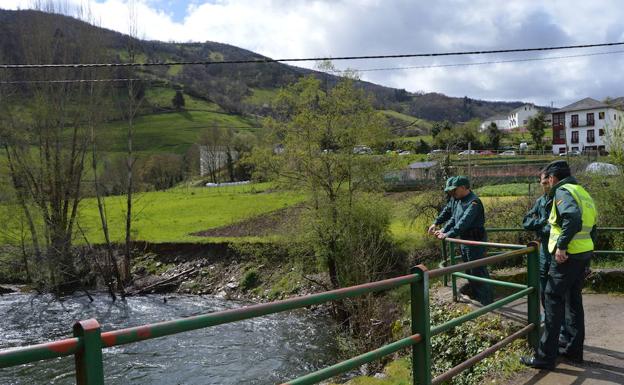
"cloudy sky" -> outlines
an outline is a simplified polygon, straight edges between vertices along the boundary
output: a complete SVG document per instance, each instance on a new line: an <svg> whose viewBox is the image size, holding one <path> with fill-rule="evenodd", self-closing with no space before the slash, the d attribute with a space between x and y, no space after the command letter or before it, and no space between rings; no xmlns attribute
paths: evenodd
<svg viewBox="0 0 624 385"><path fill-rule="evenodd" d="M618 42L624 41L624 7L620 0L604 1L570 0L556 1L504 0L448 0L441 1L405 0L135 0L139 38L181 42L213 41L231 44L274 58L376 55L537 47ZM449 95L491 100L520 100L559 107L588 96L599 99L624 95L624 46L620 46L535 53L522 53L436 58L420 58L367 61L335 62L336 67L365 70L396 68L391 70L361 71L364 80L411 91L439 92ZM129 31L128 0L61 0L71 4L88 4L99 25L125 33ZM33 0L0 0L0 8L11 9L28 8ZM505 61L534 58L543 60L500 63ZM314 63L297 65L312 67ZM474 65L445 66L470 63ZM493 64L477 64L484 62L498 62Z"/></svg>

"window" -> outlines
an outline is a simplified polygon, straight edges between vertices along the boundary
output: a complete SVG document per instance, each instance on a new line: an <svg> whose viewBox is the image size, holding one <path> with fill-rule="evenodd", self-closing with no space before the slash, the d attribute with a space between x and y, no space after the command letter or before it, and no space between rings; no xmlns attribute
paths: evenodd
<svg viewBox="0 0 624 385"><path fill-rule="evenodd" d="M577 114L573 114L572 116L571 114L571 126L574 127L578 127L579 125L578 115Z"/></svg>
<svg viewBox="0 0 624 385"><path fill-rule="evenodd" d="M571 143L579 143L579 132L577 131L572 131L571 139Z"/></svg>
<svg viewBox="0 0 624 385"><path fill-rule="evenodd" d="M599 112L598 114L599 120L603 120L605 117L605 112Z"/></svg>
<svg viewBox="0 0 624 385"><path fill-rule="evenodd" d="M604 136L605 134L605 130L603 129L599 129L599 136Z"/></svg>
<svg viewBox="0 0 624 385"><path fill-rule="evenodd" d="M579 149L579 147L573 147L572 146L571 151L578 151Z"/></svg>
<svg viewBox="0 0 624 385"><path fill-rule="evenodd" d="M565 140L565 130L559 130L558 133L558 138L562 140Z"/></svg>
<svg viewBox="0 0 624 385"><path fill-rule="evenodd" d="M594 124L594 113L587 113L586 117L587 121L587 126L593 126Z"/></svg>
<svg viewBox="0 0 624 385"><path fill-rule="evenodd" d="M617 120L617 117L615 113L614 116L614 120Z"/></svg>
<svg viewBox="0 0 624 385"><path fill-rule="evenodd" d="M565 114L561 113L557 113L559 114L553 114L552 120L553 120L552 122L554 126L563 126L565 122Z"/></svg>
<svg viewBox="0 0 624 385"><path fill-rule="evenodd" d="M565 147L561 147L560 146L559 151L560 154L565 153Z"/></svg>
<svg viewBox="0 0 624 385"><path fill-rule="evenodd" d="M587 130L587 142L589 143L593 143L595 140L595 132L592 128L592 130Z"/></svg>
<svg viewBox="0 0 624 385"><path fill-rule="evenodd" d="M526 125L527 124L527 120L523 120L523 124Z"/></svg>

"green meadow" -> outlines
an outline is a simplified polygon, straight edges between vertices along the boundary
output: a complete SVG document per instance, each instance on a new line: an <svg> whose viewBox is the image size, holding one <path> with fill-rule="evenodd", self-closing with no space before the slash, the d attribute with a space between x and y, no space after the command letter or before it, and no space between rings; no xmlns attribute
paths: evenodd
<svg viewBox="0 0 624 385"><path fill-rule="evenodd" d="M178 187L165 191L140 193L136 195L134 200L133 239L154 242L208 242L216 239L190 235L191 233L228 225L302 202L306 198L302 193L282 191L272 191L269 183L212 188L204 187ZM96 200L92 198L81 201L79 222L89 241L95 243L100 243L104 241L101 229ZM105 201L112 241L118 242L124 239L126 197L122 196L106 197Z"/></svg>

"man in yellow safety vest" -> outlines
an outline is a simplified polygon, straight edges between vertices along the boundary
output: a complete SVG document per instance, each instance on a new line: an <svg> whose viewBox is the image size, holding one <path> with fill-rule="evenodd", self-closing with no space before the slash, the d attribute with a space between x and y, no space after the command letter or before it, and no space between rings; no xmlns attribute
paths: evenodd
<svg viewBox="0 0 624 385"><path fill-rule="evenodd" d="M553 259L550 265L545 291L545 326L535 357L523 357L521 360L525 365L542 369L553 369L558 354L575 363L583 363L583 345L585 333L584 314L581 294L585 273L593 254L596 229L595 225L597 213L593 199L571 174L569 166L566 161L554 161L543 170L551 187L550 195L553 201L548 221L551 226L548 247ZM565 324L565 339L560 342L559 337L562 324Z"/></svg>

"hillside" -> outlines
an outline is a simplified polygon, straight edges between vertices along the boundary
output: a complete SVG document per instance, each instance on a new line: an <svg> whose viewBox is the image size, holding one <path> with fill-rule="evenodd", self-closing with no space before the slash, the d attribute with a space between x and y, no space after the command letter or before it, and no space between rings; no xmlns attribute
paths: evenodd
<svg viewBox="0 0 624 385"><path fill-rule="evenodd" d="M98 32L100 42L106 49L105 60L116 63L128 62L128 47L134 47L136 62L199 61L247 60L265 58L259 54L226 44L214 42L192 43L172 43L138 40L117 32L93 26L71 17L34 11L12 11L0 10L0 55L2 63L25 63L25 41L23 37L33 31L62 36L68 44L84 35L85 30ZM225 112L236 114L267 115L270 111L270 101L276 90L305 75L312 74L322 79L330 86L338 80L336 76L280 63L257 64L162 66L143 67L139 72L139 76L152 82L158 82L171 87L182 87L186 94L216 104ZM414 94L401 90L360 81L359 85L374 94L377 108L394 111L426 120L466 121L475 118L483 119L495 114L504 113L520 105L520 102L493 102L463 98L455 98L436 93ZM126 70L122 68L112 75L124 77ZM27 79L27 73L18 73L15 77Z"/></svg>

